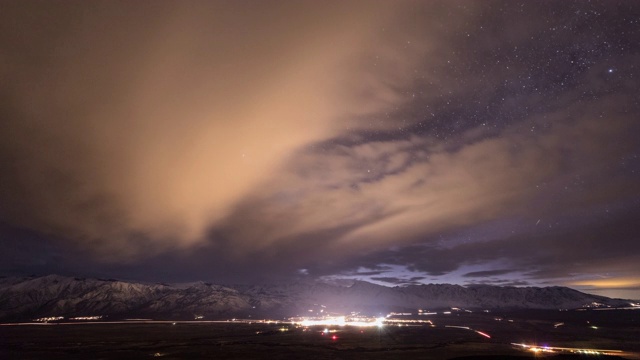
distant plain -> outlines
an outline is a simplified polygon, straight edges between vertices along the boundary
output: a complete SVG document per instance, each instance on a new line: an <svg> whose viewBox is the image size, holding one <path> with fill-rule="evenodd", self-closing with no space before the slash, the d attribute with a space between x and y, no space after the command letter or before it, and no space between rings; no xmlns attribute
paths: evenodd
<svg viewBox="0 0 640 360"><path fill-rule="evenodd" d="M320 359L388 359L392 358L415 359L495 358L514 359L548 356L555 358L583 358L574 354L535 354L512 345L513 342L545 346L621 350L619 358L638 359L640 350L640 311L611 310L607 311L535 311L468 313L429 316L435 325L366 327L365 328L332 326L324 333L325 327L302 327L285 323L215 323L197 322L127 323L20 325L0 325L0 359L141 359L154 357L168 359L214 358L271 359L307 358ZM491 338L486 338L473 331L445 326L467 327L490 334ZM610 357L599 355L600 359Z"/></svg>

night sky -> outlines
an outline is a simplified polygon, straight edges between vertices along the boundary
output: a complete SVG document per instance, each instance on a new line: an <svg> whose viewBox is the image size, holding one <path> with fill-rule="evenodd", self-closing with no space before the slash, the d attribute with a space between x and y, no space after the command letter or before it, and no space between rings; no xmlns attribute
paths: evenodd
<svg viewBox="0 0 640 360"><path fill-rule="evenodd" d="M50 274L174 282L202 280L230 284L322 279L341 284L357 278L389 286L426 283L566 286L608 296L640 297L640 1L127 1L4 1L0 1L0 275Z"/></svg>

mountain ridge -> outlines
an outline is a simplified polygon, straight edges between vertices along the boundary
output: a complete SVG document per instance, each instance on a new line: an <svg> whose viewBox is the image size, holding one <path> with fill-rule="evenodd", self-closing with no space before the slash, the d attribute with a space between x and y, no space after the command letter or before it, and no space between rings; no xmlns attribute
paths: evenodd
<svg viewBox="0 0 640 360"><path fill-rule="evenodd" d="M207 319L281 317L304 315L325 309L329 312L343 313L358 312L379 314L394 311L416 311L420 309L438 309L455 307L470 309L572 309L587 307L627 307L631 301L583 293L566 287L505 287L489 285L477 286L467 286L448 284L431 284L388 287L357 280L350 286L341 286L320 282L302 282L282 284L247 285L219 285L201 281L188 283L145 283L112 279L79 278L56 275L47 275L38 277L0 277L0 321L21 321L44 317L60 316L69 317L102 315L113 319L131 317L150 317L156 319L193 319L199 316Z"/></svg>

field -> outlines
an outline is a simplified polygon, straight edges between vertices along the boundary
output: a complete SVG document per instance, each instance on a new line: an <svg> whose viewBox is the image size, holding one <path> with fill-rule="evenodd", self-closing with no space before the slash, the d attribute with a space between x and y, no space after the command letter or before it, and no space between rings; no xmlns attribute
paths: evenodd
<svg viewBox="0 0 640 360"><path fill-rule="evenodd" d="M215 358L272 359L308 358L313 359L448 359L463 358L524 359L544 356L551 358L588 358L594 355L582 355L567 349L594 349L621 350L609 356L600 352L597 358L617 358L640 359L640 311L594 311L574 312L545 311L473 313L462 312L445 315L419 316L423 320L430 319L434 324L407 325L387 324L381 327L322 326L304 327L286 323L204 322L149 322L24 325L0 325L0 359L142 359L156 357L167 359ZM556 351L534 351L512 343L554 347Z"/></svg>

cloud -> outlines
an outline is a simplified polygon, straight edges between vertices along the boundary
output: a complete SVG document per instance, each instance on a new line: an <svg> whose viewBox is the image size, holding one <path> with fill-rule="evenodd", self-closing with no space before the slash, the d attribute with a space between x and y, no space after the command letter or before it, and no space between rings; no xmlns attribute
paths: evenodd
<svg viewBox="0 0 640 360"><path fill-rule="evenodd" d="M331 256L334 261L349 258L355 253L372 253L417 243L430 244L425 251L443 251L434 239L437 234L478 226L507 217L529 218L533 224L541 218L549 219L582 208L598 207L603 201L602 194L606 194L607 201L638 195L638 188L630 178L610 176L605 182L598 179L602 170L609 166L609 159L622 155L635 141L625 135L630 129L624 119L611 118L606 131L598 130L599 120L587 117L552 125L538 134L523 130L521 123L506 128L497 135L469 141L452 151L427 135L349 145L339 144L327 149L303 153L293 159L278 176L251 195L221 225L234 240L233 246L249 253L262 253L268 247L291 246L309 249L301 252L298 258ZM430 257L432 262L424 269L431 274L442 274L456 269L458 265L447 256ZM389 166L389 159L401 154L405 160L401 166ZM591 178L595 183L582 185L576 190L574 179ZM551 113L528 119L532 122L559 115ZM443 245L453 247L457 243L449 241ZM562 111L583 113L576 108Z"/></svg>
<svg viewBox="0 0 640 360"><path fill-rule="evenodd" d="M506 274L511 273L518 270L512 269L498 269L500 270L496 270L476 271L467 273L461 276L466 277L489 277L497 275L502 275Z"/></svg>
<svg viewBox="0 0 640 360"><path fill-rule="evenodd" d="M118 261L176 247L189 247L203 243L208 228L230 214L236 203L276 171L297 149L340 133L343 119L381 111L400 103L395 87L401 87L413 57L399 55L378 40L379 26L393 20L397 14L391 7L380 2L362 9L356 2L318 7L309 2L266 4L221 3L181 4L162 2L152 4L95 4L69 3L58 6L30 3L9 5L2 16L6 29L2 45L4 49L0 69L4 97L1 153L3 180L0 196L5 205L0 216L13 224L60 236ZM374 47L380 51L376 75L359 65Z"/></svg>
<svg viewBox="0 0 640 360"><path fill-rule="evenodd" d="M487 5L443 2L426 3L344 2L320 5L310 2L242 3L188 3L157 2L124 5L116 3L10 4L0 16L0 94L0 171L0 219L9 226L38 232L47 244L89 255L104 272L127 271L140 274L164 269L165 275L237 279L380 275L379 279L414 282L424 280L389 271L388 264L427 276L459 275L461 282L477 276L495 282L541 281L615 271L616 276L637 276L635 249L637 241L638 158L637 85L628 77L608 72L607 46L593 45L594 38L632 50L614 28L599 26L601 30L553 32L553 43L534 39L551 36L549 26L539 18L580 29L582 25L614 19L617 13L604 9L598 19L577 17L571 5L554 5L553 14L538 6L491 2ZM616 57L617 69L633 69L639 55L629 51Z"/></svg>
<svg viewBox="0 0 640 360"><path fill-rule="evenodd" d="M475 285L483 285L506 286L528 286L532 285L530 282L522 280L516 280L496 279L491 280L484 280L478 281L476 280L468 282L468 285L472 286Z"/></svg>
<svg viewBox="0 0 640 360"><path fill-rule="evenodd" d="M371 277L368 279L375 281L396 285L419 285L421 284L420 280L426 279L422 276L408 277L392 277L388 276L386 277Z"/></svg>
<svg viewBox="0 0 640 360"><path fill-rule="evenodd" d="M406 282L406 280L401 278L389 277L373 277L370 279L377 281L393 284L402 284Z"/></svg>

